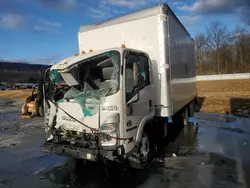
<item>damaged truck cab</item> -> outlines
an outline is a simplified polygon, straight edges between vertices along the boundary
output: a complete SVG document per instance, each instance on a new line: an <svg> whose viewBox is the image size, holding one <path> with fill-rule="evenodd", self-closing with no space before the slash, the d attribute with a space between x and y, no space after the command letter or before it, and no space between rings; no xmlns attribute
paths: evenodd
<svg viewBox="0 0 250 188"><path fill-rule="evenodd" d="M43 147L45 152L54 153L92 161L96 161L100 159L121 161L128 160L137 167L145 167L150 160L159 140L163 140L168 134L167 129L169 118L182 116L185 120L193 114L194 104L197 95L196 90L194 51L194 42L184 27L168 6L167 4L161 5L135 12L118 18L95 24L81 26L78 34L79 54L65 59L59 62L46 71L44 81L44 94L45 130L46 140Z"/></svg>
<svg viewBox="0 0 250 188"><path fill-rule="evenodd" d="M77 55L66 59L52 66L48 72L46 80L45 101L45 116L46 148L55 153L69 155L73 157L91 160L97 160L100 156L110 160L114 160L131 152L135 146L135 142L141 139L144 122L148 119L153 117L153 107L154 103L153 86L150 73L150 59L146 53L135 50L124 48L115 48L104 51L100 51ZM57 89L56 85L64 83L63 87ZM141 103L133 107L136 102Z"/></svg>

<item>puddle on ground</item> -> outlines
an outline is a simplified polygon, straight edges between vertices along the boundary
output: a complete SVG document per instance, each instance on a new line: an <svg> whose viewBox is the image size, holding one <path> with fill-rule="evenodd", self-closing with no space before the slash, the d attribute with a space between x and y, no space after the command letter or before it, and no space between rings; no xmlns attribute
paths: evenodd
<svg viewBox="0 0 250 188"><path fill-rule="evenodd" d="M0 106L4 106L11 105L16 101L14 101L10 99L0 98Z"/></svg>
<svg viewBox="0 0 250 188"><path fill-rule="evenodd" d="M226 130L227 127L232 130L233 126L243 129L241 126L250 122L245 119L241 119L231 116L224 117L220 115L203 114L198 114L194 117L189 119L189 124L182 129L180 129L176 138L166 149L166 165L172 165L173 169L168 168L167 170L152 169L141 171L127 171L116 164L112 166L107 170L104 168L102 163L91 163L80 170L75 168L74 161L66 158L55 155L44 155L37 157L27 157L29 154L22 155L28 158L20 162L18 167L14 164L12 169L3 167L12 173L16 170L17 175L12 175L17 183L20 184L20 181L26 181L26 184L32 185L32 181L26 178L28 173L32 177L42 185L42 182L48 181L57 187L118 187L143 187L168 187L167 182L173 185L177 182L182 182L185 188L185 181L189 181L189 179L180 179L180 173L186 172L185 177L196 173L199 173L205 180L208 176L201 171L197 172L197 167L191 168L187 165L197 164L202 167L206 166L209 162L214 164L215 168L216 178L231 170L231 166L235 167L235 160L231 160L223 156L236 157L235 148L241 148L242 156L250 156L242 152L247 152L248 148L244 144L244 134L240 132ZM10 118L17 117L17 113L0 115L6 119ZM230 172L229 178L234 180L235 174ZM1 156L4 160L9 159L7 154L5 157L2 152ZM34 145L35 150L39 156L38 147ZM20 159L20 154L13 149L16 155ZM24 175L16 179L16 176L23 173ZM194 176L195 182L201 179ZM10 175L5 172L6 178ZM55 166L60 160L61 164ZM188 184L187 187L195 187ZM164 186L160 186L162 182L164 183ZM167 178L170 172L170 179ZM31 151L32 155L36 152ZM172 176L171 173L177 174ZM169 186L172 187L180 187L178 186ZM31 142L35 141L31 138ZM209 121L210 118L214 120ZM38 140L36 136L33 137ZM7 167L8 162L5 163ZM177 170L173 170L175 167ZM209 154L207 158L207 153Z"/></svg>
<svg viewBox="0 0 250 188"><path fill-rule="evenodd" d="M206 127L204 126L216 127L220 129L243 134L250 134L250 126L250 120L249 118L233 116L234 115L229 115L210 113L198 113L197 117L197 121L201 126Z"/></svg>
<svg viewBox="0 0 250 188"><path fill-rule="evenodd" d="M18 130L18 126L14 123L13 122L10 124L11 121L18 119L19 119L19 114L17 113L0 113L0 136L3 135L10 133L13 133L17 131Z"/></svg>
<svg viewBox="0 0 250 188"><path fill-rule="evenodd" d="M198 125L190 123L181 130L175 140L166 147L165 164L164 168L160 165L153 165L149 170L132 172L118 167L114 165L116 167L109 167L106 172L103 164L97 163L91 163L80 170L77 175L77 169L72 164L72 160L70 160L64 165L46 172L39 175L40 178L49 179L52 183L64 185L64 187L116 187L117 183L123 187L145 187L143 186L152 187L148 183L159 183L157 178L153 180L151 177L157 177L160 172L168 173L173 171L173 169L177 169L178 172L186 169L188 165L198 165L195 169L213 164L218 172L219 170L221 174L216 175L217 180L228 178L222 175L224 168L226 172L231 169L235 162L235 158L229 158L234 155L234 146L231 137L237 137L238 133L226 131L218 128L219 127L208 126L204 125L199 119L194 118L189 122L193 122L197 121ZM235 174L233 172L229 178L228 182L235 178ZM168 167L166 171L159 170L165 168ZM206 175L200 175L205 179Z"/></svg>
<svg viewBox="0 0 250 188"><path fill-rule="evenodd" d="M170 143L166 150L167 152L166 156L170 157L175 156L185 156L191 153L200 152L209 152L225 155L231 155L233 150L234 140L242 140L242 143L238 143L244 147L248 145L244 140L250 133L250 128L246 125L250 125L250 119L230 115L226 115L210 113L198 113L193 117L189 119L189 124L179 131L178 135L174 141Z"/></svg>
<svg viewBox="0 0 250 188"><path fill-rule="evenodd" d="M0 120L7 119L19 119L19 113L0 113Z"/></svg>
<svg viewBox="0 0 250 188"><path fill-rule="evenodd" d="M124 187L138 187L140 184L148 179L152 172L146 170L144 171L139 171L127 168L123 165L115 163L108 162L105 164L102 162L88 162L84 165L76 162L75 160L70 159L66 161L64 165L51 169L45 172L41 172L37 174L39 179L47 179L55 185L60 185L63 187L71 187L75 188L80 187L94 187L96 188L101 187L105 188L112 187Z"/></svg>
<svg viewBox="0 0 250 188"><path fill-rule="evenodd" d="M198 118L198 120L206 121L205 120L212 122L210 121L222 121L228 123L232 123L236 121L237 119L237 117L232 115L228 115L213 113L199 113L197 115L196 113L196 118Z"/></svg>

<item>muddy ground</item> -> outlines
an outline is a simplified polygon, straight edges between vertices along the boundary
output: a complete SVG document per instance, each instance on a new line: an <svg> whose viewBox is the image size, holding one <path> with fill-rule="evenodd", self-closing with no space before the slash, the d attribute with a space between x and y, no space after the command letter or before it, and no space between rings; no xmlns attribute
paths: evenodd
<svg viewBox="0 0 250 188"><path fill-rule="evenodd" d="M228 115L222 115L211 113L198 113L194 119L197 123L194 125L190 125L183 129L175 141L166 148L165 165L161 166L152 164L150 168L144 171L126 170L118 165L110 164L105 172L103 164L96 163L87 165L77 173L74 164L74 160L65 157L43 153L39 150L44 140L43 125L43 118L23 119L19 119L19 113L20 103L16 103L1 100L0 111L0 188L5 188L34 187L38 188L89 187L95 188L102 187L165 187L173 188L186 187L194 188L209 187L250 187L250 181L249 177L250 173L250 119Z"/></svg>
<svg viewBox="0 0 250 188"><path fill-rule="evenodd" d="M238 115L236 116L250 117L250 79L242 79L237 80L226 80L204 81L197 81L197 89L199 101L199 110L202 112L212 112ZM21 100L30 95L31 95L32 91L31 89L23 89L19 90L12 90L0 91L0 98L8 98L12 100L21 99Z"/></svg>
<svg viewBox="0 0 250 188"><path fill-rule="evenodd" d="M228 114L232 114L245 117L250 117L250 79L243 79L241 80L228 80L206 81L201 81L197 82L197 89L199 98L200 110L203 112L214 112Z"/></svg>

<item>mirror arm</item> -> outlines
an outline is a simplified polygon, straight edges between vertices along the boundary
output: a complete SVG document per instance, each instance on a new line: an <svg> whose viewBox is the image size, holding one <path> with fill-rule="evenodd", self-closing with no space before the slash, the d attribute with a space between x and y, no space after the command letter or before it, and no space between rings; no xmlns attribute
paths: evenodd
<svg viewBox="0 0 250 188"><path fill-rule="evenodd" d="M137 95L137 99L132 103L134 103L139 101L139 90L138 93L135 95Z"/></svg>
<svg viewBox="0 0 250 188"><path fill-rule="evenodd" d="M127 115L132 115L133 113L133 108L132 103L128 105L127 104L127 108L129 108L129 114Z"/></svg>
<svg viewBox="0 0 250 188"><path fill-rule="evenodd" d="M136 100L126 104L126 106L129 106L133 104L134 103L139 101L139 93L140 92L136 93L135 97L137 94L137 99Z"/></svg>

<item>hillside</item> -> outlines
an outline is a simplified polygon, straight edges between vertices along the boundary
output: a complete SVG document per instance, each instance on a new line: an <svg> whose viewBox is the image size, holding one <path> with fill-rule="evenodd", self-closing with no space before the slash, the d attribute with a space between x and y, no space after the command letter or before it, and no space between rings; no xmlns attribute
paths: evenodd
<svg viewBox="0 0 250 188"><path fill-rule="evenodd" d="M40 71L49 67L48 65L34 64L23 63L15 62L0 62L0 81L11 83L22 82L36 82L36 81L40 74Z"/></svg>

